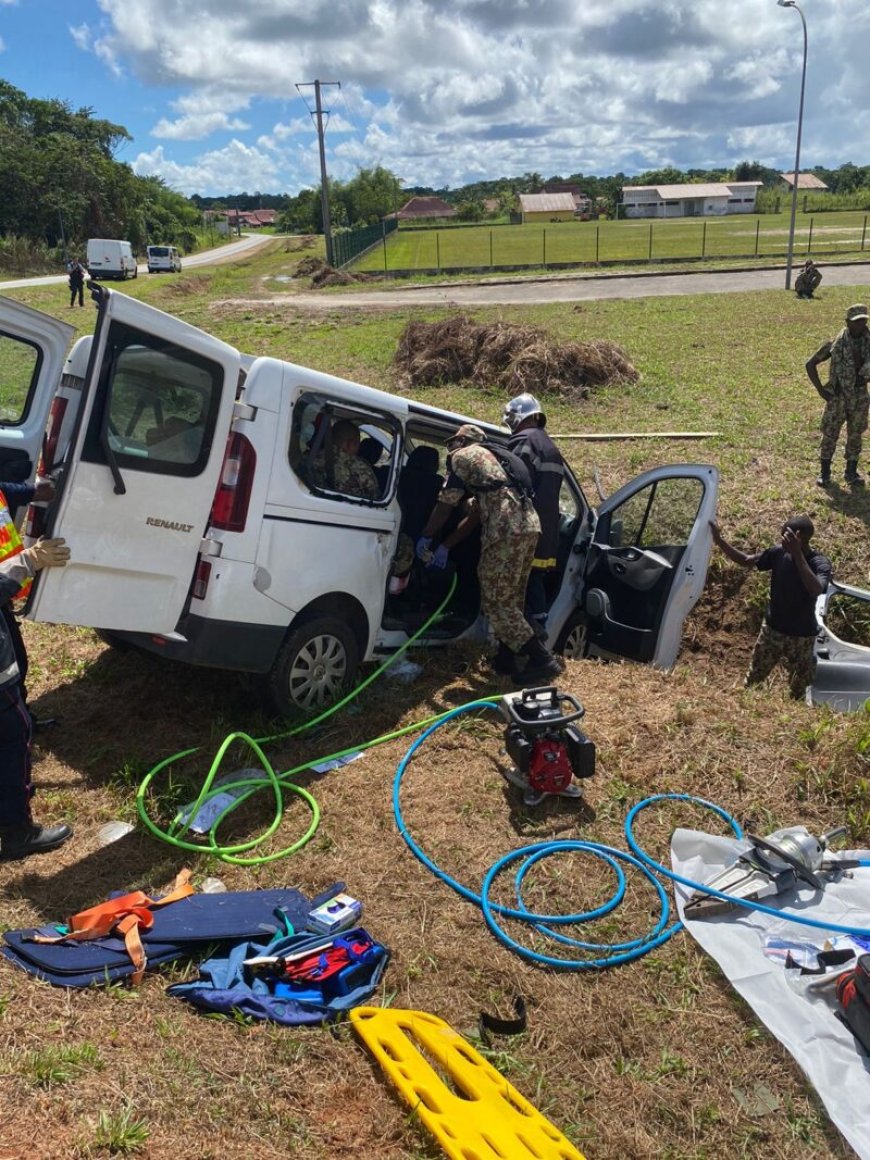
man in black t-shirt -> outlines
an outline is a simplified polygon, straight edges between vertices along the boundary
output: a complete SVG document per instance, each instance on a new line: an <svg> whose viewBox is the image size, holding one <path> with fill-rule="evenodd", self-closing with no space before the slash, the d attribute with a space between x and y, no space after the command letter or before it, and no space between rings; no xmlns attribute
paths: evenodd
<svg viewBox="0 0 870 1160"><path fill-rule="evenodd" d="M826 556L809 546L815 528L809 517L804 515L791 519L783 526L781 544L755 554L746 554L735 548L724 539L716 522L710 524L714 541L728 558L739 565L771 572L769 605L758 637L744 684L748 687L763 681L778 663L782 663L788 672L791 695L801 700L812 679L815 639L818 629L815 613L816 598L825 592L832 575L832 564Z"/></svg>

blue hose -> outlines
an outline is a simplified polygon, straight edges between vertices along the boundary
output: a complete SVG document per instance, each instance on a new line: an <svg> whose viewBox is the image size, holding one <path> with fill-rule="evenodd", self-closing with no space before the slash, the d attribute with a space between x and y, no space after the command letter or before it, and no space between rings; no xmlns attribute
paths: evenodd
<svg viewBox="0 0 870 1160"><path fill-rule="evenodd" d="M810 918L763 904L746 900L711 888L705 884L693 881L656 862L642 850L633 833L634 822L640 812L659 801L687 801L696 803L703 800L680 794L661 794L652 796L636 804L627 815L625 826L626 840L635 854L650 870L686 887L712 897L749 910L765 914L804 926L866 939L870 938L870 928L837 924L829 921ZM729 815L719 808L705 802L705 804L727 819ZM737 833L738 839L743 834Z"/></svg>
<svg viewBox="0 0 870 1160"><path fill-rule="evenodd" d="M397 829L413 854L440 880L466 900L480 907L489 929L502 944L528 961L569 971L599 970L635 960L662 945L683 927L681 921L670 922L671 904L658 876L739 906L814 928L870 939L870 929L834 924L736 898L684 877L652 859L641 847L634 835L634 822L643 810L659 802L685 803L711 811L724 822L739 841L744 833L735 819L721 807L705 799L687 794L669 793L650 796L632 807L625 821L625 835L632 854L599 843L582 840L540 841L514 850L499 858L486 872L479 895L439 868L411 835L402 812L401 789L404 776L417 750L436 730L461 715L478 710L499 710L491 701L476 700L452 710L426 729L410 746L399 763L391 792ZM589 911L566 915L541 914L528 910L523 900L523 881L533 867L548 857L575 852L588 854L606 864L615 876L615 889L607 900ZM610 915L625 898L626 880L621 862L641 872L658 896L659 915L647 933L628 941L606 944L573 938L563 932L564 926L584 924ZM561 945L588 952L605 952L595 957L571 958L542 953L520 943L503 928L504 918L527 924L533 931ZM495 903L491 897L494 884L503 871L518 864L514 878L515 908Z"/></svg>
<svg viewBox="0 0 870 1160"><path fill-rule="evenodd" d="M392 795L394 815L399 832L413 854L440 880L465 899L480 907L489 928L500 942L524 958L537 964L575 971L600 969L634 960L666 942L682 925L679 921L669 924L671 910L667 893L652 868L636 853L630 854L599 843L577 840L558 840L538 842L515 850L500 858L486 873L479 895L436 866L410 833L402 812L401 789L404 776L417 750L436 730L457 717L478 710L499 710L490 700L470 702L451 711L424 731L410 746L400 762L394 779ZM566 915L541 914L528 910L523 901L523 882L527 873L545 858L579 851L603 861L614 873L616 881L614 892L604 903L589 911ZM655 891L659 902L659 916L647 933L629 941L612 944L581 941L551 928L582 924L609 915L623 900L627 883L620 862L639 870ZM598 957L570 958L545 954L523 945L505 931L501 919L517 920L530 926L535 932L563 945L586 951L605 951ZM507 907L492 901L491 892L498 875L516 863L521 863L515 875L516 907ZM738 838L743 836L739 826L725 811L701 799L685 798L712 810L729 823Z"/></svg>

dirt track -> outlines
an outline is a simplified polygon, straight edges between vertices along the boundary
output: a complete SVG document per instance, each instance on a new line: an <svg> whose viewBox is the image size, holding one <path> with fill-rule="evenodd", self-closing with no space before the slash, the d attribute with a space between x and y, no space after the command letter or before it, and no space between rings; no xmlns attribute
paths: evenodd
<svg viewBox="0 0 870 1160"><path fill-rule="evenodd" d="M275 304L295 304L307 310L332 310L369 308L386 309L421 305L470 306L574 301L735 292L784 288L785 269L781 266L759 270L735 270L708 272L639 274L635 275L603 274L507 279L498 281L453 283L448 285L404 285L388 290L330 293L326 292L279 295L266 300ZM846 285L865 287L870 280L870 263L860 264L821 266L825 280L816 297L823 302L826 287Z"/></svg>

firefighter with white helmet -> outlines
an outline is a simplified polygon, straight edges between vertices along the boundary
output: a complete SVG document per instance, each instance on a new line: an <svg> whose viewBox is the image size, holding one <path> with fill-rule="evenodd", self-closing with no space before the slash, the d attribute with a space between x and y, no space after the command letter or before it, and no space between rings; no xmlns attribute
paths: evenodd
<svg viewBox="0 0 870 1160"><path fill-rule="evenodd" d="M556 568L559 537L559 498L564 471L564 458L545 430L546 416L537 397L524 393L510 400L504 408L503 421L512 433L508 447L526 463L531 473L534 490L534 505L541 527L526 591L525 616L540 637L547 638L546 626L549 603L547 577Z"/></svg>

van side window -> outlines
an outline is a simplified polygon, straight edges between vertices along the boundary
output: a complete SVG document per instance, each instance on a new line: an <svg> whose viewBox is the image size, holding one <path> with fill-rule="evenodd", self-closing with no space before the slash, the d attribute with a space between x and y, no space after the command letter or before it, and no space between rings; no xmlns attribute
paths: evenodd
<svg viewBox="0 0 870 1160"><path fill-rule="evenodd" d="M18 424L24 419L32 388L38 376L41 360L39 349L31 343L0 333L0 424Z"/></svg>
<svg viewBox="0 0 870 1160"><path fill-rule="evenodd" d="M208 462L223 383L223 368L195 353L115 322L111 327L98 396L83 449L83 458L94 463L106 461L106 442L121 468L191 477L200 474Z"/></svg>
<svg viewBox="0 0 870 1160"><path fill-rule="evenodd" d="M317 495L356 503L383 504L389 501L395 489L397 449L400 445L400 425L394 417L385 413L363 410L312 392L300 395L294 407L288 456L293 471L308 489Z"/></svg>

